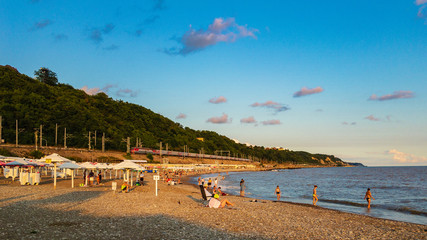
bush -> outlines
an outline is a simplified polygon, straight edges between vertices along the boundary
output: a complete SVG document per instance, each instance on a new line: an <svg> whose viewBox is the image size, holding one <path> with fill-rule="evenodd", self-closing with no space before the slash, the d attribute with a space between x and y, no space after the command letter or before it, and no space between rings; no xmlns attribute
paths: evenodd
<svg viewBox="0 0 427 240"><path fill-rule="evenodd" d="M12 153L8 150L3 148L0 148L0 155L7 156L16 157L16 155Z"/></svg>
<svg viewBox="0 0 427 240"><path fill-rule="evenodd" d="M145 156L151 161L153 161L153 155L150 153L149 153Z"/></svg>
<svg viewBox="0 0 427 240"><path fill-rule="evenodd" d="M28 157L35 158L33 159L38 159L42 158L45 154L42 152L38 150L35 150L31 152L28 154Z"/></svg>

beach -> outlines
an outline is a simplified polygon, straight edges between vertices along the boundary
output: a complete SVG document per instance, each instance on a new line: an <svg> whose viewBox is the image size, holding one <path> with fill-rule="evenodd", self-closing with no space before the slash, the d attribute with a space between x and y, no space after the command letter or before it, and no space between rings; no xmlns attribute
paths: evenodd
<svg viewBox="0 0 427 240"><path fill-rule="evenodd" d="M45 183L38 186L20 186L17 182L11 184L4 181L0 183L0 239L78 239L82 238L103 239L119 238L124 239L199 239L213 238L218 239L427 239L427 225L422 225L381 219L301 204L260 200L235 196L225 196L236 206L232 208L212 209L205 206L198 187L190 184L182 184L170 186L160 181L158 183L158 196L155 196L155 185L152 174L146 174L144 186L137 186L128 193L112 192L111 187L112 180L107 180L103 185L92 187L77 187L72 190L70 180L59 180L56 191L51 183ZM81 182L81 177L76 181L76 187ZM117 180L119 185L123 181Z"/></svg>

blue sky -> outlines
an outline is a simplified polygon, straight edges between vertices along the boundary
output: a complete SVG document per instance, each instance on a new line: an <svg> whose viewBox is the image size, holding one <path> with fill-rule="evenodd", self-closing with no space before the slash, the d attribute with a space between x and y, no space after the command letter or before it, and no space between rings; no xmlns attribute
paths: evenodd
<svg viewBox="0 0 427 240"><path fill-rule="evenodd" d="M84 1L30 0L10 1L0 0L0 64L14 66L22 73L33 76L33 71L43 66L57 73L60 81L93 94L103 91L113 98L139 104L193 129L212 130L243 143L336 155L346 161L358 161L370 166L387 165L427 165L427 0L405 1L266 1L182 1L160 0L120 1Z"/></svg>

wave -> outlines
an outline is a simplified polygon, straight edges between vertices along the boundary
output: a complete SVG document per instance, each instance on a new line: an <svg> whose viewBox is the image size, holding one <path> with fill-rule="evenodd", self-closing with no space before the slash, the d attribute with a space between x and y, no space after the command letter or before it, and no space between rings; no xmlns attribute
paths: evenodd
<svg viewBox="0 0 427 240"><path fill-rule="evenodd" d="M388 210L404 213L408 213L410 214L423 216L427 217L427 212L422 211L418 210L408 207L397 207L382 205L372 204L373 207ZM353 202L342 200L321 199L320 199L318 200L321 202L325 202L337 204L353 206L360 207L365 207L368 205L366 204L365 204Z"/></svg>

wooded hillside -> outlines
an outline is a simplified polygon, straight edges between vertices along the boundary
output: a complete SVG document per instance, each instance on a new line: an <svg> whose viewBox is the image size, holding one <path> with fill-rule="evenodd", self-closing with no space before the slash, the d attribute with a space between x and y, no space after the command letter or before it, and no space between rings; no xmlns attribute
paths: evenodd
<svg viewBox="0 0 427 240"><path fill-rule="evenodd" d="M107 139L105 148L126 151L126 143L121 140L131 136L131 145L135 146L136 138L142 139L142 147L157 148L160 141L168 145L170 150L183 151L183 146L187 145L190 152L198 153L203 147L205 154L213 154L217 150L229 150L232 156L246 157L259 161L274 161L280 163L288 162L329 165L346 165L340 159L333 156L296 151L282 151L258 147L249 147L243 144L238 144L226 137L211 131L197 131L183 126L148 109L138 105L118 100L114 100L103 93L92 96L67 84L60 83L53 85L49 85L20 73L14 68L10 66L0 66L0 116L2 116L2 138L9 143L15 143L15 124L17 119L19 123L19 144L34 144L35 140L34 131L43 124L43 145L47 144L52 147L55 143L55 124L59 125L58 136L58 145L63 145L64 137L64 128L67 128L67 146L71 147L88 148L88 131L97 132L97 149L101 149L101 137L104 132ZM204 137L204 141L196 140Z"/></svg>

